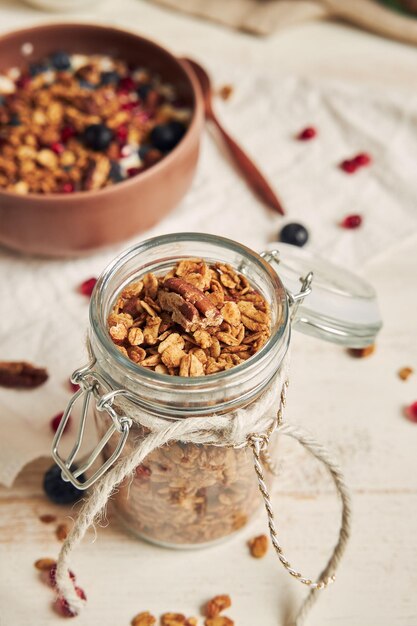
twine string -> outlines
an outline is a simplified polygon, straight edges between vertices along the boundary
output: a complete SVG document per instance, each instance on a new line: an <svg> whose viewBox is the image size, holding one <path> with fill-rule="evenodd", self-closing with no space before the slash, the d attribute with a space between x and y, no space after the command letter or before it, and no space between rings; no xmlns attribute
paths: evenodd
<svg viewBox="0 0 417 626"><path fill-rule="evenodd" d="M172 422L167 425L165 421L143 413L134 416L134 420L150 430L149 434L140 441L131 453L122 458L105 474L98 480L89 496L84 503L74 524L61 549L57 563L56 580L59 595L65 600L73 613L78 615L86 602L78 596L69 574L70 556L73 550L82 540L86 532L103 511L114 489L140 465L148 455L158 448L171 442L178 441L207 445L219 445L236 447L251 446L253 453L255 470L268 518L268 522L272 543L281 562L289 573L299 581L311 587L310 593L302 605L295 622L295 626L300 626L315 600L317 590L324 588L334 580L334 573L346 546L350 529L350 505L349 496L340 469L331 459L325 449L308 435L297 428L283 423L283 412L285 404L288 382L285 378L281 387L278 411L266 425L266 414L272 403L276 402L276 392L265 397L250 408L252 420L248 423L248 408L240 409L229 415L212 416L204 420L189 418ZM292 567L284 555L278 539L270 497L264 478L263 464L273 469L267 449L271 434L276 430L280 433L294 438L326 466L334 481L343 505L342 520L338 542L328 563L316 583L304 577ZM252 433L254 425L260 427L259 434Z"/></svg>

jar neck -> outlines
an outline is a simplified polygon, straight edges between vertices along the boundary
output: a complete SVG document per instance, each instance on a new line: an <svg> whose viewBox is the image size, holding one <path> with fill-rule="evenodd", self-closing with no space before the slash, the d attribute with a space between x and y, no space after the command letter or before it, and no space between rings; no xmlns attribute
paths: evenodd
<svg viewBox="0 0 417 626"><path fill-rule="evenodd" d="M270 265L254 252L232 241L214 236L190 233L185 233L155 238L144 242L122 254L104 271L97 284L90 306L91 329L90 334L91 349L96 361L96 367L112 389L122 388L134 393L142 409L163 417L179 418L190 416L203 416L214 412L219 413L238 408L254 400L272 381L280 368L288 349L290 334L287 297L279 278ZM262 348L248 360L228 370L206 376L190 378L160 374L135 364L122 355L109 338L106 321L120 289L148 272L167 273L178 260L200 257L211 263L219 261L230 264L235 270L245 275L256 289L267 299L271 308L271 336Z"/></svg>

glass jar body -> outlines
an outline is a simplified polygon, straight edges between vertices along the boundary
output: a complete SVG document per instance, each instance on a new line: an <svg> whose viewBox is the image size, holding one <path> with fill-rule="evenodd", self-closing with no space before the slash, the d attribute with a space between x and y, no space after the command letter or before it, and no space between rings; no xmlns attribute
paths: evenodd
<svg viewBox="0 0 417 626"><path fill-rule="evenodd" d="M125 458L141 445L148 432L140 423L141 410L151 417L170 424L174 420L190 419L204 420L214 415L235 416L241 410L250 424L254 407L264 406L259 413L273 422L277 412L283 378L283 365L290 339L290 328L286 293L276 273L260 256L241 245L215 236L186 233L156 238L135 247L114 261L99 279L90 307L90 341L96 369L111 390L122 389L135 394L136 404L130 409L124 405L122 413L134 421L122 454ZM243 363L223 372L192 378L159 374L129 361L113 344L108 335L106 319L120 290L149 272L164 274L180 259L200 257L210 262L227 263L246 276L256 290L266 298L271 308L271 336L259 352ZM169 546L195 547L216 542L234 533L247 523L261 504L251 450L246 446L196 444L182 442L181 438L151 452L133 474L116 489L113 500L118 515L130 531L153 542ZM112 421L104 411L96 411L96 423L100 435L105 435ZM106 459L110 458L118 442L115 434L107 443L104 451ZM275 441L272 436L270 451L274 452Z"/></svg>
<svg viewBox="0 0 417 626"><path fill-rule="evenodd" d="M112 499L115 510L123 525L136 536L167 547L191 548L215 543L232 535L246 525L254 516L262 502L254 469L253 456L250 446L235 448L231 446L204 445L177 441L154 450L135 471L117 490ZM131 429L130 436L122 455L130 455L149 433L140 425L134 424ZM96 411L96 424L101 437L110 426L110 417L103 418L103 414ZM106 460L113 453L117 442L115 437L105 446L104 453ZM277 436L274 432L270 438L268 450L273 458L276 453ZM271 420L279 408L275 402L270 408ZM270 384L278 387L281 383L281 378L278 374ZM266 476L267 485L271 487L272 475L268 472ZM245 409L250 412L250 406Z"/></svg>

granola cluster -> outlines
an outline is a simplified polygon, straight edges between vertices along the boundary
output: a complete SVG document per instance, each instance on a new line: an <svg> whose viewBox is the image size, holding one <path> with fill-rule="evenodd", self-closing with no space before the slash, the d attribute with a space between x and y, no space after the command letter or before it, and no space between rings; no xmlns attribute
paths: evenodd
<svg viewBox="0 0 417 626"><path fill-rule="evenodd" d="M149 272L139 281L126 287L121 293L108 319L109 334L120 351L133 362L159 373L188 377L203 376L230 369L251 357L264 345L270 334L270 316L269 305L261 294L253 289L246 277L237 273L231 266L221 263L207 264L203 259L186 259L177 263L171 271L162 277Z"/></svg>
<svg viewBox="0 0 417 626"><path fill-rule="evenodd" d="M21 194L32 193L67 193L100 189L136 175L154 164L177 145L185 133L191 111L180 102L174 88L145 68L129 66L125 61L101 55L86 55L57 52L36 63L32 63L22 69L12 68L0 77L0 188Z"/></svg>

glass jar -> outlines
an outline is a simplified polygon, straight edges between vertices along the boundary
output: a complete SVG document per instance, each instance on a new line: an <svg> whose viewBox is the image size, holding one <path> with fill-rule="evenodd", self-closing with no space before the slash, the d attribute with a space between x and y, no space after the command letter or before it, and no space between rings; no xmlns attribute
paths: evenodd
<svg viewBox="0 0 417 626"><path fill-rule="evenodd" d="M344 298L343 321L325 317L300 306L310 290L311 273L297 273L302 287L297 295L285 288L274 268L280 261L275 250L262 256L235 242L215 236L192 233L160 236L139 244L121 255L108 266L98 281L91 300L89 341L92 363L76 373L73 381L83 384L69 405L56 435L53 453L66 478L82 489L88 487L110 467L118 457L127 458L149 434L149 430L132 418L142 413L167 425L189 418L204 423L213 416L234 416L244 408L248 416L255 407L264 406L266 420L274 424L285 379L286 361L291 331L291 318L311 335L313 327L324 338L348 345L370 343L369 337L379 329L380 323L373 307L375 294L364 287L350 294L356 303L350 320L347 295L340 284L339 272L326 265L325 280L319 281L319 288L335 299ZM160 374L137 365L125 357L112 342L107 330L107 320L120 290L149 272L165 275L180 259L201 257L209 263L224 262L245 276L271 306L271 334L264 346L248 360L228 370L206 376L190 378ZM127 528L137 535L153 542L172 547L195 547L218 541L234 533L247 523L261 504L251 450L246 446L214 445L191 443L178 439L153 450L119 486L112 497L116 511ZM94 413L101 441L82 467L72 471L71 467L80 447L91 394L96 398ZM59 440L73 406L83 396L83 414L76 443L68 458L63 460L58 452ZM106 461L84 484L76 479L90 465L102 450ZM298 289L292 273L297 272L291 264L281 266L294 291ZM369 313L365 329L358 321L358 314L363 315L367 305ZM269 441L269 451L273 456L276 442L273 434ZM124 402L116 408L118 402L123 396ZM362 297L362 308L356 302Z"/></svg>

